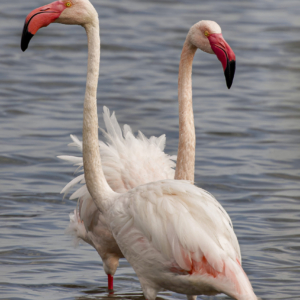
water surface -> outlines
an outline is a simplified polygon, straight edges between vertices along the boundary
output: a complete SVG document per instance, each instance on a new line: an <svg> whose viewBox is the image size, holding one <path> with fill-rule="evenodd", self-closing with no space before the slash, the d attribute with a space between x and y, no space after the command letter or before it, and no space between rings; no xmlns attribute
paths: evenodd
<svg viewBox="0 0 300 300"><path fill-rule="evenodd" d="M221 25L224 37L237 54L237 68L232 90L227 90L220 62L213 55L197 52L193 67L193 85L194 107L197 142L196 165L196 182L215 196L231 216L241 246L244 268L257 295L263 299L300 299L300 121L299 83L300 79L300 8L297 0L201 1L197 0L133 1L102 0L93 2L99 14L101 29L101 65L98 94L98 108L101 113L103 104L116 112L119 122L131 125L134 131L141 130L146 136L167 134L166 153L176 154L178 138L177 85L178 64L183 43L190 26L202 19L213 19ZM77 203L62 197L59 192L74 176L74 167L57 159L57 155L80 155L76 150L66 146L71 141L68 134L75 134L81 138L82 126L82 110L84 95L87 58L86 34L82 27L53 24L37 33L26 52L22 53L19 46L24 19L31 10L47 3L41 0L11 1L0 3L0 141L1 188L0 215L0 275L1 297L5 299L142 299L142 293L137 277L127 262L122 260L115 279L115 295L109 295L106 289L106 277L96 251L84 243L74 250L71 237L63 233L69 222L68 215ZM185 299L184 295L165 292L158 295L163 299ZM204 299L229 299L223 295L216 297L200 297ZM99 115L100 127L104 123Z"/></svg>

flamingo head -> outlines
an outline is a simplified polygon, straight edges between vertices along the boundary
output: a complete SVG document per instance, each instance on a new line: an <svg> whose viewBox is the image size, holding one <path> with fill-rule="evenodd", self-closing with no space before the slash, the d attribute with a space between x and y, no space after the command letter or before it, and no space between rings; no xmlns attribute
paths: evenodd
<svg viewBox="0 0 300 300"><path fill-rule="evenodd" d="M47 27L51 23L58 23L74 25L78 25L85 26L95 20L95 14L97 15L96 11L92 5L89 0L59 0L53 2L49 4L38 8L29 13L25 20L25 24L24 24L21 42L21 47L22 51L26 50L31 39L39 29L43 27Z"/></svg>
<svg viewBox="0 0 300 300"><path fill-rule="evenodd" d="M223 37L220 26L216 22L212 21L203 21L205 20L199 22L192 26L188 35L189 39L193 45L203 51L211 54L215 54L220 61L222 65L228 89L230 89L233 81L235 70L235 55L233 51Z"/></svg>

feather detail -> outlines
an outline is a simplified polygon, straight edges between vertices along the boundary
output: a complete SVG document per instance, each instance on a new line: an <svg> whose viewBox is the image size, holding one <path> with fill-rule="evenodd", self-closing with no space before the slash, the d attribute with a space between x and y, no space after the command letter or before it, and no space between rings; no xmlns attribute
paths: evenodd
<svg viewBox="0 0 300 300"><path fill-rule="evenodd" d="M219 202L210 194L187 181L164 180L151 183L137 187L118 197L115 202L109 218L111 227L115 238L121 250L136 272L139 278L151 282L151 274L159 274L161 282L170 282L174 291L181 292L180 287L174 287L175 274L187 276L177 280L179 286L181 280L187 284L195 281L193 294L201 293L201 283L211 287L207 294L222 291L232 296L236 299L256 299L249 281L240 264L241 258L240 248L229 217ZM247 294L250 298L242 298Z"/></svg>
<svg viewBox="0 0 300 300"><path fill-rule="evenodd" d="M74 213L69 214L70 221L68 226L65 232L70 235L74 236L74 246L78 246L79 242L83 240L83 241L87 241L88 237L84 225L81 221L78 214L77 210L75 208Z"/></svg>
<svg viewBox="0 0 300 300"><path fill-rule="evenodd" d="M230 219L220 204L207 192L185 181L178 181L166 180L137 187L128 193L132 198L126 200L126 207L122 204L124 206L120 210L120 217L122 220L122 211L125 210L134 220L135 227L139 229L144 236L148 238L156 249L167 257L174 258L180 267L191 272L192 261L201 261L204 255L209 264L219 272L223 270L224 253L233 260L240 259L240 251L236 237L232 228L229 224ZM199 241L205 241L205 243L199 243Z"/></svg>
<svg viewBox="0 0 300 300"><path fill-rule="evenodd" d="M57 156L58 158L72 163L76 166L77 165L83 166L83 161L82 157L66 156Z"/></svg>
<svg viewBox="0 0 300 300"><path fill-rule="evenodd" d="M148 139L140 130L135 138L130 125L124 125L123 132L114 113L110 114L109 108L103 106L103 117L106 130L101 129L105 141L99 141L100 150L103 170L108 183L114 191L121 193L140 185L150 182L169 178L173 180L175 171L174 172L176 156L169 156L163 152L166 141L166 136L162 135L158 138L153 136ZM79 204L77 218L84 223L84 226L87 231L92 222L97 210L85 185L75 191L69 198L74 199L79 198ZM75 178L64 187L61 193L67 193L79 183L85 183L84 173ZM82 157L66 156L65 155L58 158L72 163L80 168L83 166L83 162ZM82 152L82 142L74 135L70 135L73 142L68 145L78 148ZM74 230L75 237L77 229L71 226ZM90 244L92 242L85 240Z"/></svg>
<svg viewBox="0 0 300 300"><path fill-rule="evenodd" d="M70 136L73 141L73 143L71 143L67 146L72 146L77 147L81 152L82 150L82 142L80 141L79 140L76 136L71 134Z"/></svg>
<svg viewBox="0 0 300 300"><path fill-rule="evenodd" d="M64 193L64 198L65 196L69 191L70 189L71 188L79 182L83 180L84 178L84 174L83 174L81 175L80 175L75 178L71 181L64 187L60 193L62 193L60 194Z"/></svg>

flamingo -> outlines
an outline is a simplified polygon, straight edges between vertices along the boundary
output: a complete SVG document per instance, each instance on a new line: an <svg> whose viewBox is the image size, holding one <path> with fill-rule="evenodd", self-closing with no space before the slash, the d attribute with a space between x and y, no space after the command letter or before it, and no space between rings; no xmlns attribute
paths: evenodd
<svg viewBox="0 0 300 300"><path fill-rule="evenodd" d="M60 0L32 11L26 18L21 45L22 51L26 49L31 38L40 27L46 26L53 22L82 25L86 31L88 39L88 67L83 119L83 161L86 184L92 199L102 215L108 228L112 233L122 253L132 266L140 281L146 299L153 300L161 289L166 289L179 293L186 294L188 299L194 299L194 295L214 295L222 292L238 300L252 300L257 299L247 276L241 266L240 248L229 217L227 213L214 197L204 190L194 186L190 181L166 179L141 185L123 193L114 192L107 182L102 167L98 138L98 121L96 99L100 57L100 44L98 14L89 0ZM233 52L223 38L218 24L212 21L202 21L195 24L190 30L184 46L185 52L184 58L194 54L197 48L209 53L215 53L223 65L227 82L232 83L234 60Z"/></svg>
<svg viewBox="0 0 300 300"><path fill-rule="evenodd" d="M133 135L130 127L125 124L123 135L114 113L111 117L109 111L105 106L103 116L107 131L102 130L108 144L99 141L100 150L105 178L113 190L117 192L124 192L142 184L162 179L173 179L175 174L173 170L175 157L170 157L163 152L165 143L165 135L148 139L140 132L137 138ZM175 179L180 179L194 181L195 145L195 131L192 104L192 93L191 74L193 57L195 52L190 50L185 46L182 52L180 63L178 79L179 120L179 134L178 163L176 170ZM106 254L103 250L103 223L101 219L101 214L95 205L85 185L72 194L70 199L78 199L78 206L70 216L70 221L67 232L75 236L76 244L81 239L94 247L102 259L105 271L108 277L108 288L113 289L113 276L116 270L105 258ZM230 88L233 80L235 65L234 54L231 50L231 67L227 68L225 76L228 88ZM66 185L61 192L67 194L69 190L79 182L85 183L84 173ZM82 158L69 156L57 156L82 168L83 164ZM82 152L82 144L76 137L71 135L73 142L70 146L77 146ZM119 259L123 256L118 251Z"/></svg>
<svg viewBox="0 0 300 300"><path fill-rule="evenodd" d="M174 171L176 156L169 156L163 152L166 139L164 135L147 139L140 131L138 137L134 136L130 127L125 125L123 133L114 114L110 115L109 109L104 107L103 115L106 127L106 132L102 130L107 141L108 145L100 140L99 142L103 165L106 179L113 190L117 192L124 192L142 184L162 179L170 179L174 178ZM124 257L113 237L113 236L106 223L105 219L94 203L87 189L86 184L70 196L70 200L78 198L78 207L69 215L70 221L67 232L75 236L77 243L81 239L94 247L100 256L103 262L103 267L108 279L108 289L113 291L113 277L119 264L119 259ZM64 5L73 5L74 1L61 1L52 7L47 6L38 9L28 15L25 22L21 44L22 51L25 51L30 40L40 27L48 26L48 18L55 20L56 16ZM74 179L63 188L62 193L67 193L75 185L79 182L85 183L84 173ZM72 162L80 167L84 164L82 158L69 156L59 156L59 158ZM71 145L75 146L82 150L82 143L78 140L76 136L71 135L73 142ZM37 18L34 14L39 14L45 11Z"/></svg>
<svg viewBox="0 0 300 300"><path fill-rule="evenodd" d="M140 131L137 137L134 136L130 127L125 124L123 133L113 112L111 116L108 107L103 107L103 116L106 127L106 131L102 130L107 143L100 140L99 145L100 153L102 158L104 174L108 183L113 190L121 193L148 182L164 179L173 179L175 173L174 169L176 156L170 156L164 153L166 137L162 135L158 138L153 136L148 139ZM102 259L104 270L108 277L108 289L113 291L113 277L119 264L119 259L124 257L116 244L114 239L106 225L102 215L94 203L90 194L87 189L86 184L71 195L70 199L78 199L78 205L74 211L74 213L70 213L70 222L66 231L70 234L75 236L75 244L82 240L94 247ZM79 182L85 183L84 173L75 178L64 187L61 193L67 194L69 190ZM71 162L80 167L84 165L81 157L65 156L57 156L61 159ZM78 148L82 151L82 142L75 136L71 135L73 142L70 146L74 146Z"/></svg>

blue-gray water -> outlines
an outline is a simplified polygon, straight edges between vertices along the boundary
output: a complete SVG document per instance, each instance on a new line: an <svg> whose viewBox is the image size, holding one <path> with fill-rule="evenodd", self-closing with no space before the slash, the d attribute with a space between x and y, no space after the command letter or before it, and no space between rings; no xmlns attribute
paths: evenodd
<svg viewBox="0 0 300 300"><path fill-rule="evenodd" d="M102 49L98 99L99 112L104 104L116 112L120 124L128 123L135 131L140 130L148 136L167 134L167 153L176 154L178 140L177 79L178 64L182 45L189 27L201 19L212 19L220 24L225 38L237 55L237 68L232 89L227 90L221 65L215 56L197 52L193 67L193 94L197 142L196 165L196 183L211 193L220 201L231 217L241 246L244 268L250 279L257 295L264 299L300 299L300 98L299 94L300 72L300 11L299 0L271 0L215 1L185 0L143 1L93 0L100 17ZM66 146L70 141L69 134L75 134L81 138L82 126L82 111L86 76L87 52L85 31L81 27L55 24L40 30L32 40L28 50L22 54L19 45L24 19L31 10L48 2L41 0L0 1L0 163L1 167L0 236L0 299L101 299L114 298L138 299L143 296L136 276L126 261L122 261L115 278L115 295L108 295L106 288L106 277L97 253L87 244L73 248L71 237L65 235L64 231L69 221L68 215L77 203L63 198L59 193L63 186L74 177L74 167L57 159L57 155L67 154L78 155L78 151ZM184 295L166 292L159 294L162 299L185 299ZM204 299L229 299L223 295L216 297L200 297Z"/></svg>

